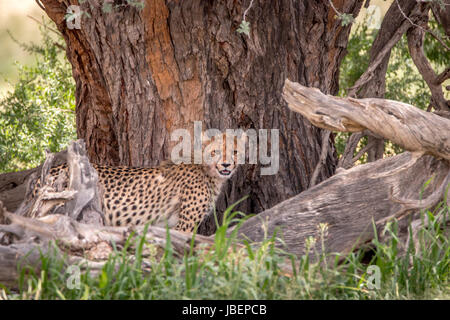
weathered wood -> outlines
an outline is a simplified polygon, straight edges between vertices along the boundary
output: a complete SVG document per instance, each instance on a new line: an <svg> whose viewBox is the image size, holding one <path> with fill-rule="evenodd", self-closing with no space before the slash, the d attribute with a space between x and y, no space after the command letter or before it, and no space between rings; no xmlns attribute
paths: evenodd
<svg viewBox="0 0 450 320"><path fill-rule="evenodd" d="M64 260L66 267L75 264L83 269L89 268L91 275L98 273L113 251L113 244L120 249L131 238L131 249L137 248L133 241L144 234L145 226L132 227L112 227L80 223L66 215L54 214L36 219L24 217L7 212L2 213L12 223L8 225L0 225L0 283L16 289L19 276L18 267L30 267L36 270L40 269L41 259L41 254L62 258L64 253L68 254ZM167 232L165 228L150 226L145 234L146 242L143 254L145 258L148 245L156 246L160 258L166 246ZM192 235L169 229L171 243L175 255L182 256L191 249ZM197 235L194 241L194 249L198 249L201 244L204 249L212 244L213 240L208 237ZM2 234L12 234L15 238L15 243L2 243ZM143 268L148 267L150 263L145 259L143 259ZM57 244L52 240L57 240Z"/></svg>
<svg viewBox="0 0 450 320"><path fill-rule="evenodd" d="M13 172L2 174L0 174L0 200L9 211L15 211L20 205L24 199L25 194L26 190L26 181L30 175L37 171L39 167L33 169L17 172Z"/></svg>
<svg viewBox="0 0 450 320"><path fill-rule="evenodd" d="M287 79L283 91L283 96L291 110L298 112L318 127L330 130L348 132L360 132L366 130L390 140L410 151L433 155L450 161L450 120L432 113L426 112L407 104L391 100L372 98L363 99L343 98L326 95L314 88L308 88L297 83L292 82Z"/></svg>
<svg viewBox="0 0 450 320"><path fill-rule="evenodd" d="M55 154L48 153L45 163L29 176L25 198L21 205L15 212L16 214L28 217L42 217L54 213L64 213L76 220L85 221L98 224L102 224L103 217L102 202L102 187L98 180L98 176L96 171L89 162L86 153L85 146L83 140L78 140L72 142L66 151ZM50 169L55 166L62 163L67 164L68 170L61 170L57 177L50 174ZM40 182L39 188L35 187L39 180Z"/></svg>
<svg viewBox="0 0 450 320"><path fill-rule="evenodd" d="M328 234L325 240L326 252L349 252L355 247L373 238L373 224L391 217L396 217L398 213L404 212L404 205L395 199L417 199L417 201L407 203L407 208L411 214L415 212L420 208L418 199L422 189L428 179L433 178L431 184L427 186L422 198L426 199L430 196L429 207L435 205L443 196L443 189L438 188L449 184L449 164L430 156L423 156L419 158L408 152L399 155L342 171L318 185L255 216L245 222L239 230L239 234L249 238L254 241L261 241L267 232L269 236L278 228L278 234L284 241L286 250L297 255L305 253L305 242L308 237L313 237L318 240L319 234L318 226L322 223L328 225ZM317 241L317 250L321 252L320 241ZM438 195L432 193L436 190L440 191Z"/></svg>
<svg viewBox="0 0 450 320"><path fill-rule="evenodd" d="M25 198L28 185L27 183L30 179L31 175L40 173L42 169L42 165L35 168L23 171L0 174L0 200L4 205L7 210L11 212L15 212L20 206L23 202ZM59 165L67 161L66 156L66 151L62 151L54 154L53 166Z"/></svg>
<svg viewBox="0 0 450 320"><path fill-rule="evenodd" d="M344 170L320 184L253 217L244 223L239 231L240 235L255 241L261 241L266 234L270 235L278 229L287 251L300 255L305 253L305 241L309 236L318 240L319 234L318 226L322 224L328 226L328 232L325 238L325 247L327 252L348 252L357 245L372 240L374 233L373 226L379 227L389 219L404 217L406 213L413 214L424 206L431 207L444 197L445 188L450 184L450 169L448 160L450 159L450 120L438 116L399 102L381 99L357 99L332 97L322 94L318 89L305 87L286 80L283 95L291 109L300 113L317 126L330 130L361 132L368 130L381 137L388 138L413 152L406 152L400 155ZM421 201L412 199L418 199L423 187L429 178L433 178L432 182L428 185ZM321 251L321 246L317 245L316 250Z"/></svg>

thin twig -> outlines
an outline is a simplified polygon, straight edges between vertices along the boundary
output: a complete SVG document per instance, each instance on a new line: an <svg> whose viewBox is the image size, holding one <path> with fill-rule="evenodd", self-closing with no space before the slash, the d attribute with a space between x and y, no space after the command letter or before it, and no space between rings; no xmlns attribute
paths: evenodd
<svg viewBox="0 0 450 320"><path fill-rule="evenodd" d="M365 146L358 152L356 156L352 158L352 164L356 162L358 159L362 157L364 153L368 152L375 144L375 140L373 140Z"/></svg>
<svg viewBox="0 0 450 320"><path fill-rule="evenodd" d="M407 19L410 24L432 35L437 41L441 43L441 44L446 50L450 51L450 49L438 35L432 30L424 28L421 26L413 22L405 13L401 7L398 1L399 0L395 0L398 8L403 16Z"/></svg>
<svg viewBox="0 0 450 320"><path fill-rule="evenodd" d="M318 162L314 170L309 186L310 188L315 185L319 174L322 168L326 161L326 159L328 152L329 143L328 143L331 132L332 131L326 130L323 133L321 151L320 157Z"/></svg>
<svg viewBox="0 0 450 320"><path fill-rule="evenodd" d="M62 36L62 34L58 31L47 25L46 25L37 19L29 15L27 15L27 17L33 20L45 28L53 32L59 36Z"/></svg>
<svg viewBox="0 0 450 320"><path fill-rule="evenodd" d="M245 11L244 12L243 17L243 21L247 21L245 20L246 18L246 16L251 7L252 7L254 0L251 0L250 4L249 5Z"/></svg>
<svg viewBox="0 0 450 320"><path fill-rule="evenodd" d="M337 10L337 9L334 5L332 1L333 0L329 0L330 5L337 15L337 16L341 16L343 14Z"/></svg>
<svg viewBox="0 0 450 320"><path fill-rule="evenodd" d="M35 1L40 8L45 11L45 8L40 1L41 0L35 0Z"/></svg>

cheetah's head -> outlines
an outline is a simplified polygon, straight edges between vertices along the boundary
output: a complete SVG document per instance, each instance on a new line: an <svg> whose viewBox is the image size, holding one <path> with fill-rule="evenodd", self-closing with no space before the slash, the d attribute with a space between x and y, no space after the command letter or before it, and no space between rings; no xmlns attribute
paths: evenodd
<svg viewBox="0 0 450 320"><path fill-rule="evenodd" d="M227 139L226 134L220 134L212 137L211 139L204 136L203 141L210 142L204 148L203 159L208 168L209 174L214 177L222 179L229 179L235 172L239 163L245 162L245 147L246 135L242 133L241 137L231 136ZM239 162L238 159L242 159Z"/></svg>

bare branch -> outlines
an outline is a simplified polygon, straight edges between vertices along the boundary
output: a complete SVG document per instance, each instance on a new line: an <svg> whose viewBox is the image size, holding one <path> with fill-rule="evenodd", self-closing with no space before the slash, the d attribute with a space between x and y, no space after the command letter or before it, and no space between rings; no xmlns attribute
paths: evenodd
<svg viewBox="0 0 450 320"><path fill-rule="evenodd" d="M448 0L444 7L441 6L437 1L433 1L431 5L432 11L435 18L438 23L442 26L447 37L447 38L450 37L450 3Z"/></svg>
<svg viewBox="0 0 450 320"><path fill-rule="evenodd" d="M411 25L422 30L424 32L426 32L433 36L436 40L441 43L441 44L446 50L450 51L450 49L443 41L434 31L427 28L425 28L415 23L405 14L398 1L399 0L395 0L398 7L403 16L409 21Z"/></svg>
<svg viewBox="0 0 450 320"><path fill-rule="evenodd" d="M446 80L450 78L450 67L448 67L441 73L436 77L435 83L440 85L441 84Z"/></svg>
<svg viewBox="0 0 450 320"><path fill-rule="evenodd" d="M385 61L385 57L390 54L391 50L404 34L411 26L412 19L417 19L424 12L428 12L428 7L424 5L420 5L416 2L412 7L410 6L409 18L403 11L403 14L398 11L393 4L386 15L391 14L390 18L403 20L402 21L395 30L395 32L390 31L392 22L388 24L383 21L382 28L378 34L376 40L378 40L384 30L383 25L389 30L388 37L383 38L382 46L375 53L371 52L372 55L369 66L352 87L348 89L348 96L353 97L357 97L358 90L372 79L376 73L377 68ZM405 16L406 15L409 19L400 19Z"/></svg>
<svg viewBox="0 0 450 320"><path fill-rule="evenodd" d="M353 164L354 163L353 159L354 153L355 152L358 145L360 139L364 136L363 134L358 132L359 133L355 133L351 134L347 140L344 152L339 160L338 164L338 168L342 168L346 169L350 168Z"/></svg>
<svg viewBox="0 0 450 320"><path fill-rule="evenodd" d="M371 141L358 152L356 156L352 158L352 163L356 162L358 159L362 157L364 153L365 153L375 145L375 141Z"/></svg>
<svg viewBox="0 0 450 320"><path fill-rule="evenodd" d="M316 126L330 130L348 132L360 132L367 129L392 141L411 151L432 154L440 158L450 160L450 136L446 133L450 132L450 120L438 116L407 104L390 100L374 98L359 99L349 98L341 98L322 94L319 89L305 87L297 83L292 82L286 79L283 91L283 97L287 102L290 109L300 113Z"/></svg>
<svg viewBox="0 0 450 320"><path fill-rule="evenodd" d="M411 56L420 73L430 89L432 96L432 102L437 110L449 111L450 109L448 101L444 97L441 83L441 80L447 78L450 73L449 68L438 76L434 71L425 54L423 50L424 34L423 28L415 27L407 31L408 46ZM428 23L428 15L423 15L424 23Z"/></svg>
<svg viewBox="0 0 450 320"><path fill-rule="evenodd" d="M450 180L450 173L444 178L442 182L429 196L424 199L418 199L420 200L397 197L394 194L394 188L391 188L390 193L390 198L395 202L402 204L402 208L394 214L384 218L378 221L377 224L382 224L389 220L391 220L394 218L400 219L404 217L410 210L425 209L430 208L436 205L440 201L445 190L449 186Z"/></svg>
<svg viewBox="0 0 450 320"><path fill-rule="evenodd" d="M319 159L312 176L309 187L311 187L315 185L319 174L321 170L326 162L326 158L328 154L329 142L331 131L326 130L322 132L322 140L321 153Z"/></svg>
<svg viewBox="0 0 450 320"><path fill-rule="evenodd" d="M366 70L355 83L352 87L348 89L348 96L355 97L358 89L365 84L370 81L374 74L375 69L380 65L384 58L401 38L403 34L407 31L410 26L408 22L404 21L400 27L398 28L393 37L392 36L383 49L379 51L376 57L369 66Z"/></svg>

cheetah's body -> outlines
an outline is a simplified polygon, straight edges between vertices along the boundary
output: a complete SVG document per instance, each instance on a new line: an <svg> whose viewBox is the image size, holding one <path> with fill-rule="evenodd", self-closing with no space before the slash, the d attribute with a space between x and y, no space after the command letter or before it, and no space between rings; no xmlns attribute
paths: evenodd
<svg viewBox="0 0 450 320"><path fill-rule="evenodd" d="M134 167L120 167L93 165L98 174L100 184L103 186L103 199L105 218L105 224L113 226L119 226L140 225L149 222L154 225L168 226L177 230L192 232L196 224L200 223L205 216L211 212L223 184L235 171L237 164L236 154L229 159L225 158L225 140L221 139L210 144L204 149L213 157L208 164L179 164L167 163L157 167L142 168ZM56 178L63 169L67 173L67 164L50 169L51 178ZM235 144L236 151L239 144ZM245 139L244 135L241 139Z"/></svg>
<svg viewBox="0 0 450 320"><path fill-rule="evenodd" d="M99 175L99 180L105 189L103 198L106 223L113 226L146 224L149 220L153 224L163 226L167 224L171 228L184 231L192 231L196 225L211 211L223 183L223 179L212 177L205 171L203 165L173 164L168 164L158 167L146 168L94 166Z"/></svg>

